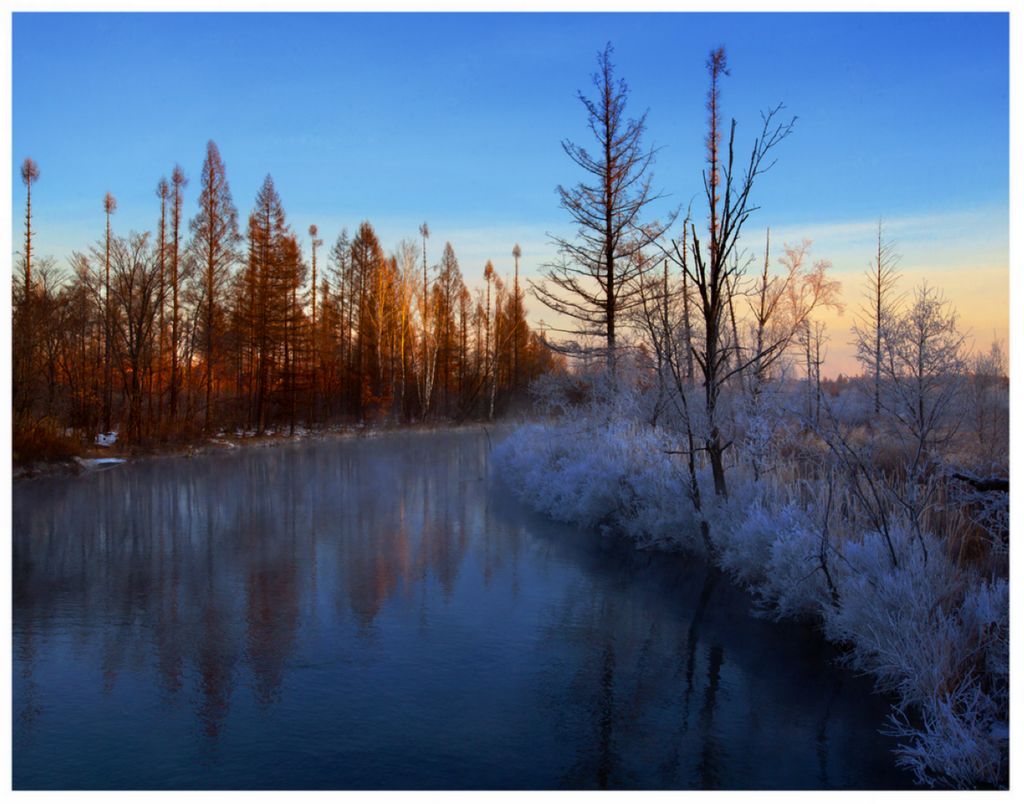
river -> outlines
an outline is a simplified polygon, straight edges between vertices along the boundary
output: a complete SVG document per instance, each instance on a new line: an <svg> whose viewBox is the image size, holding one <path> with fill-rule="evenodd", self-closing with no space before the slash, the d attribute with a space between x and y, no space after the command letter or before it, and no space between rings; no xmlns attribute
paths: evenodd
<svg viewBox="0 0 1024 804"><path fill-rule="evenodd" d="M488 465L494 433L468 429L326 440L197 457L146 460L76 477L17 481L13 494L13 781L15 788L443 789L454 788L890 788L911 786L910 777L894 768L891 740L880 736L889 703L871 693L871 682L836 667L836 653L806 625L773 623L753 616L750 596L691 557L636 550L619 538L588 533L540 518L518 503Z"/></svg>

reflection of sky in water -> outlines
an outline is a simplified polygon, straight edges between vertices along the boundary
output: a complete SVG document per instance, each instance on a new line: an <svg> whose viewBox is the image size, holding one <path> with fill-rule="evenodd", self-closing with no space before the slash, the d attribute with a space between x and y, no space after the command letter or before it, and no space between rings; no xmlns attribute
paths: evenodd
<svg viewBox="0 0 1024 804"><path fill-rule="evenodd" d="M749 617L750 600L717 575L682 557L636 552L621 542L547 522L521 508L487 472L488 439L464 431L324 442L193 459L158 459L89 476L18 483L14 503L14 782L17 787L437 788L666 787L888 787L908 784L892 767L891 744L876 734L887 710L865 681L834 670L832 653L804 626L773 624Z"/></svg>

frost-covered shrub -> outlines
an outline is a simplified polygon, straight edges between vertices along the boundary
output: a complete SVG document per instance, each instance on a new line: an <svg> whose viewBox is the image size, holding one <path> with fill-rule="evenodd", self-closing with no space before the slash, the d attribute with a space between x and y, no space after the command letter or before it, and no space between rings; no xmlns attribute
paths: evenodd
<svg viewBox="0 0 1024 804"><path fill-rule="evenodd" d="M741 523L735 528L716 534L716 545L718 549L718 558L721 568L748 587L763 580L770 553L771 545L780 527L778 515L759 501L754 503Z"/></svg>
<svg viewBox="0 0 1024 804"><path fill-rule="evenodd" d="M825 618L826 635L832 640L852 644L850 660L853 665L874 675L882 689L898 693L903 702L916 703L947 680L954 669L956 659L948 654L953 648L943 604L956 596L959 582L950 563L944 559L937 541L925 535L930 560L904 529L895 529L891 534L900 564L893 567L884 539L877 533L866 534L861 541L848 542L843 548L845 562L837 580L842 606Z"/></svg>
<svg viewBox="0 0 1024 804"><path fill-rule="evenodd" d="M820 616L823 611L830 606L830 596L820 559L821 533L806 521L781 529L771 546L764 582L756 590L762 605L777 618Z"/></svg>
<svg viewBox="0 0 1024 804"><path fill-rule="evenodd" d="M829 638L849 645L848 661L855 667L874 676L880 688L898 694L901 704L894 715L895 733L909 740L900 747L901 762L914 770L919 782L970 786L983 780L998 781L1001 758L997 722L1006 709L1003 697L1008 619L1008 587L1004 580L993 582L965 575L941 552L939 540L927 535L928 559L905 529L893 533L900 563L894 568L880 535L868 534L862 542L847 544L838 582L842 606L825 610L824 627ZM917 712L923 723L913 726L907 712Z"/></svg>
<svg viewBox="0 0 1024 804"><path fill-rule="evenodd" d="M628 535L644 546L654 545L698 547L685 537L697 531L697 523L678 467L667 453L664 439L652 429L588 421L583 426L564 423L524 425L500 444L495 455L498 468L514 491L532 507L560 521L571 522L584 527L606 527Z"/></svg>
<svg viewBox="0 0 1024 804"><path fill-rule="evenodd" d="M912 723L903 710L897 710L892 717L892 725L885 733L906 740L899 748L898 764L911 770L919 784L965 788L975 787L982 779L994 784L1006 778L1006 742L1009 730L997 719L1000 709L984 691L976 678L967 676L951 691L938 690L919 708L922 723Z"/></svg>

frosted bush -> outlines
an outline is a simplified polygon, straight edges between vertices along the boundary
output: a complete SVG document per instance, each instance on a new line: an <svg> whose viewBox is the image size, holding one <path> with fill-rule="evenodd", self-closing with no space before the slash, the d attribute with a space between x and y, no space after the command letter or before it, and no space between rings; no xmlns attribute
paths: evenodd
<svg viewBox="0 0 1024 804"><path fill-rule="evenodd" d="M570 522L586 527L606 527L626 534L643 546L697 547L686 537L698 527L678 468L667 453L664 440L653 430L590 422L586 425L524 425L498 446L495 458L500 471L514 491L532 507L560 521Z"/></svg>
<svg viewBox="0 0 1024 804"><path fill-rule="evenodd" d="M967 788L975 786L979 780L1005 778L1004 760L1006 752L1001 744L1009 734L994 726L994 713L997 708L975 678L967 676L950 692L936 691L921 709L922 724L911 723L905 713L899 710L892 716L892 725L885 733L908 741L900 745L897 763L913 772L919 784Z"/></svg>
<svg viewBox="0 0 1024 804"><path fill-rule="evenodd" d="M926 561L923 553L902 529L892 533L900 565L892 567L884 541L879 534L868 534L862 542L848 544L845 553L846 561L838 581L842 606L825 617L826 633L831 639L852 644L850 660L853 665L874 675L882 689L897 693L905 704L918 704L956 675L958 665L962 659L955 620L946 610L957 599L960 583L954 567L945 558L937 541L927 536L930 558Z"/></svg>
<svg viewBox="0 0 1024 804"><path fill-rule="evenodd" d="M831 600L820 558L821 533L808 523L794 523L788 527L781 529L771 546L763 584L757 590L761 604L777 618L818 616L829 606Z"/></svg>
<svg viewBox="0 0 1024 804"><path fill-rule="evenodd" d="M777 510L762 500L756 500L746 512L740 522L733 527L724 529L716 529L715 535L719 563L721 567L747 586L764 583L772 551L773 544L780 533L797 527L806 518L793 506L784 506Z"/></svg>

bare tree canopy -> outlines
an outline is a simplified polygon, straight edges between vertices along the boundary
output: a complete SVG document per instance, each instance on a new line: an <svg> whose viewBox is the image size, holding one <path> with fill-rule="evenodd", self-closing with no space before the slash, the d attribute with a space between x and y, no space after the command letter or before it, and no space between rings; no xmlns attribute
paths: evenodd
<svg viewBox="0 0 1024 804"><path fill-rule="evenodd" d="M562 148L575 164L589 175L572 188L557 187L561 207L566 210L577 227L575 239L553 238L560 260L549 266L542 282L530 284L535 297L552 311L575 322L571 328L549 327L552 331L572 334L585 339L597 338L604 341L607 365L614 374L617 316L640 303L636 280L646 266L639 254L666 231L668 225L644 220L648 207L661 196L653 190L651 169L656 149L644 147L642 140L646 127L646 112L635 120L625 117L629 90L625 80L616 79L611 57L613 50L610 43L598 55L598 70L591 78L597 93L593 100L581 92L577 95L586 110L588 126L598 145L593 154L587 148L565 139Z"/></svg>
<svg viewBox="0 0 1024 804"><path fill-rule="evenodd" d="M900 300L897 294L896 285L900 277L898 270L900 255L896 253L894 241L884 239L883 223L881 218L878 223L876 254L866 275L867 281L866 297L853 328L858 360L873 379L874 411L876 415L881 412L881 393L883 362L883 342L892 325L896 307Z"/></svg>
<svg viewBox="0 0 1024 804"><path fill-rule="evenodd" d="M707 167L702 177L709 210L708 245L705 253L695 224L690 224L690 261L675 247L676 257L696 295L704 327L703 344L694 350L694 356L703 377L708 428L705 445L713 470L716 494L726 497L727 491L722 456L727 446L719 430L718 399L725 381L752 364L755 357L729 365L734 350L729 341L725 317L732 309L732 297L744 268L737 256L737 244L744 224L756 209L751 200L751 192L757 177L771 168L774 163L767 161L771 151L792 132L795 121L778 122L776 118L783 108L781 104L762 115L762 129L754 144L743 174L735 160L736 120L731 121L727 150L724 161L720 153L720 76L728 74L724 48L712 50L707 62L710 84L708 95L709 129L707 140Z"/></svg>

